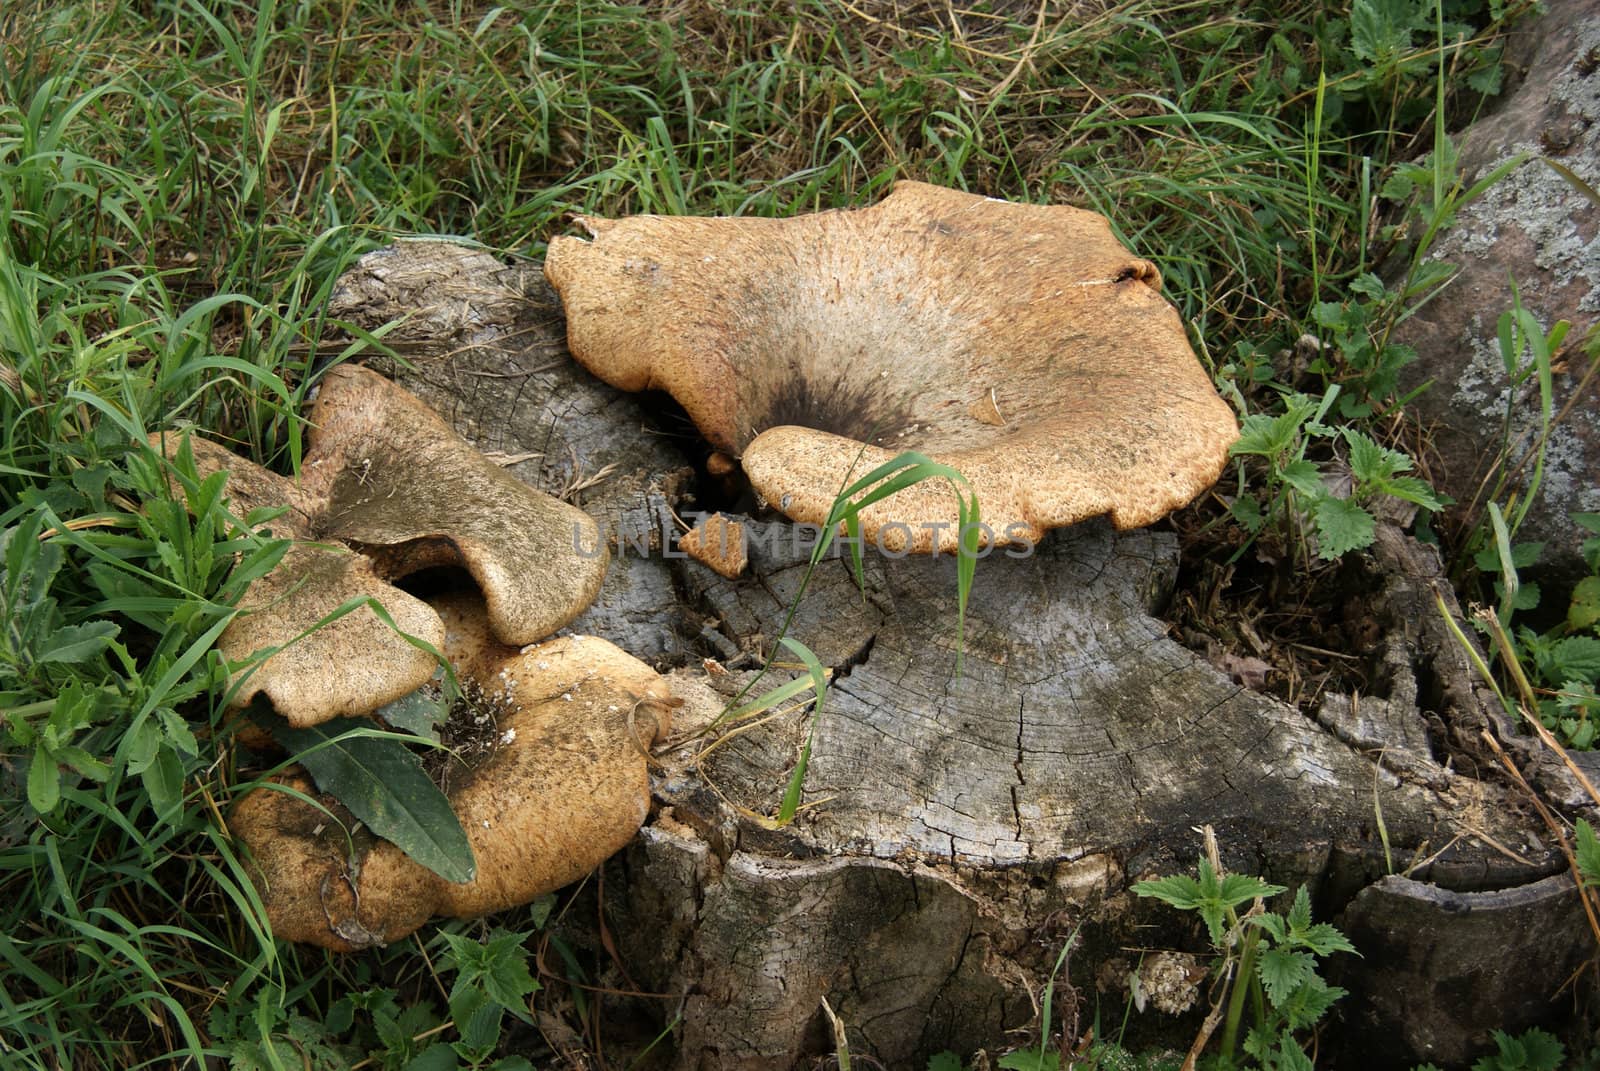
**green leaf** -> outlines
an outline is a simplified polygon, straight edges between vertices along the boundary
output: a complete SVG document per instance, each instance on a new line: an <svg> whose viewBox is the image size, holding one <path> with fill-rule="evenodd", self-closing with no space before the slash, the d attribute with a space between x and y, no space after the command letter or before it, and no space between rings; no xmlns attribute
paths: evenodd
<svg viewBox="0 0 1600 1071"><path fill-rule="evenodd" d="M1059 1071L1060 1065L1058 1053L1042 1049L1037 1050L1031 1049L1023 1049L1014 1051L1001 1056L997 1062L997 1066L1008 1071Z"/></svg>
<svg viewBox="0 0 1600 1071"><path fill-rule="evenodd" d="M1384 299L1387 295L1387 290L1381 278L1372 272L1366 272L1359 275L1350 282L1349 287L1352 292L1376 301Z"/></svg>
<svg viewBox="0 0 1600 1071"><path fill-rule="evenodd" d="M1245 921L1270 935L1275 943L1281 943L1288 939L1288 931L1284 918L1276 913L1264 913L1264 914L1249 916Z"/></svg>
<svg viewBox="0 0 1600 1071"><path fill-rule="evenodd" d="M1297 890L1290 910L1287 917L1288 926L1292 935L1299 936L1311 925L1312 917L1308 891L1305 885L1301 885Z"/></svg>
<svg viewBox="0 0 1600 1071"><path fill-rule="evenodd" d="M795 768L788 782L775 821L781 825L791 822L797 812L817 728L823 709L828 687L827 673L813 652L799 641L785 635L780 641L805 662L814 694L814 702L808 735Z"/></svg>
<svg viewBox="0 0 1600 1071"><path fill-rule="evenodd" d="M1474 92L1487 96L1495 96L1501 92L1504 69L1503 65L1497 62L1473 72L1467 76L1467 83Z"/></svg>
<svg viewBox="0 0 1600 1071"><path fill-rule="evenodd" d="M1371 545L1375 537L1375 521L1371 514L1351 500L1326 497L1318 500L1314 508L1314 516L1318 534L1318 555L1325 560L1336 560L1351 551Z"/></svg>
<svg viewBox="0 0 1600 1071"><path fill-rule="evenodd" d="M1314 975L1287 997L1277 1009L1284 1014L1291 1030L1300 1030L1315 1024L1337 1000L1347 994L1342 988L1328 986L1319 976Z"/></svg>
<svg viewBox="0 0 1600 1071"><path fill-rule="evenodd" d="M1538 541L1510 544L1510 565L1515 569L1523 569L1534 565L1541 555L1545 544ZM1496 547L1491 543L1478 551L1474 557L1474 564L1479 571L1486 573L1495 573L1501 569L1500 555Z"/></svg>
<svg viewBox="0 0 1600 1071"><path fill-rule="evenodd" d="M1368 436L1352 428L1343 428L1343 434L1349 446L1349 460L1352 474L1358 482L1380 481L1411 469L1412 463L1403 453L1382 447Z"/></svg>
<svg viewBox="0 0 1600 1071"><path fill-rule="evenodd" d="M1574 588L1568 610L1567 623L1569 630L1576 632L1600 628L1600 576L1589 576L1580 580Z"/></svg>
<svg viewBox="0 0 1600 1071"><path fill-rule="evenodd" d="M119 627L110 621L94 621L82 624L62 626L54 631L40 646L34 658L38 663L51 662L73 664L83 663L102 653L119 633Z"/></svg>
<svg viewBox="0 0 1600 1071"><path fill-rule="evenodd" d="M505 1007L491 999L481 989L469 988L452 992L450 1002L451 1014L460 1036L460 1044L468 1050L487 1053L499 1040Z"/></svg>
<svg viewBox="0 0 1600 1071"><path fill-rule="evenodd" d="M1329 923L1320 923L1308 927L1304 932L1297 935L1297 943L1309 949L1319 956L1325 956L1335 952L1347 952L1359 955L1355 947L1342 932Z"/></svg>
<svg viewBox="0 0 1600 1071"><path fill-rule="evenodd" d="M1257 958L1257 972L1269 1000L1275 1008L1284 1004L1297 989L1315 975L1315 959L1307 952L1273 947L1262 950Z"/></svg>
<svg viewBox="0 0 1600 1071"><path fill-rule="evenodd" d="M1565 1059L1565 1046L1552 1035L1538 1028L1530 1028L1520 1039L1525 1055L1525 1066L1532 1071L1557 1071Z"/></svg>
<svg viewBox="0 0 1600 1071"><path fill-rule="evenodd" d="M1586 881L1600 883L1600 841L1591 825L1585 819L1579 819L1576 824L1576 857L1580 872Z"/></svg>
<svg viewBox="0 0 1600 1071"><path fill-rule="evenodd" d="M459 1059L455 1051L447 1044L435 1042L425 1049L405 1064L405 1071L454 1071L459 1065ZM401 1045L387 1045L392 1051ZM409 1039L402 1040L402 1045Z"/></svg>
<svg viewBox="0 0 1600 1071"><path fill-rule="evenodd" d="M451 882L470 881L477 871L471 846L447 798L424 773L417 758L396 738L378 735L368 720L339 718L314 727L297 729L259 702L251 706L251 715L297 756L321 790L333 795L376 834L392 842L413 859Z"/></svg>
<svg viewBox="0 0 1600 1071"><path fill-rule="evenodd" d="M1260 456L1268 458L1276 458L1291 447L1296 440L1304 415L1291 412L1275 417L1264 414L1252 414L1246 417L1242 423L1239 438L1229 447L1229 456Z"/></svg>
<svg viewBox="0 0 1600 1071"><path fill-rule="evenodd" d="M1218 897L1225 906L1232 907L1239 906L1258 898L1269 898L1285 891L1285 887L1266 882L1261 879L1246 875L1230 874L1222 879Z"/></svg>
<svg viewBox="0 0 1600 1071"><path fill-rule="evenodd" d="M440 741L439 729L448 714L441 692L435 687L427 685L381 707L374 712L376 717L397 728L436 743Z"/></svg>
<svg viewBox="0 0 1600 1071"><path fill-rule="evenodd" d="M1546 659L1541 659L1541 670L1547 680L1568 680L1575 679L1592 682L1600 678L1600 637L1582 636L1574 636L1561 639L1550 645Z"/></svg>
<svg viewBox="0 0 1600 1071"><path fill-rule="evenodd" d="M45 748L41 746L34 751L30 764L28 779L28 791L29 803L40 814L48 814L54 810L60 800L60 772L57 763Z"/></svg>
<svg viewBox="0 0 1600 1071"><path fill-rule="evenodd" d="M1373 66L1381 68L1392 66L1403 52L1411 47L1413 31L1422 26L1414 6L1405 0L1355 0L1351 7L1350 22L1350 48L1357 58Z"/></svg>
<svg viewBox="0 0 1600 1071"><path fill-rule="evenodd" d="M1248 532L1252 534L1258 533L1263 526L1265 519L1260 503L1253 495L1243 494L1234 500L1229 507L1229 512L1238 523Z"/></svg>
<svg viewBox="0 0 1600 1071"><path fill-rule="evenodd" d="M528 954L521 948L527 934L507 933L491 939L485 944L486 962L480 981L489 997L526 1019L527 999L541 987L528 968Z"/></svg>
<svg viewBox="0 0 1600 1071"><path fill-rule="evenodd" d="M171 747L163 745L159 747L153 761L141 772L142 782L151 800L152 809L160 820L169 822L183 801L184 765Z"/></svg>
<svg viewBox="0 0 1600 1071"><path fill-rule="evenodd" d="M1322 480L1321 472L1315 463L1304 459L1291 462L1280 469L1278 475L1287 484L1303 495L1313 498L1323 497L1327 492Z"/></svg>
<svg viewBox="0 0 1600 1071"><path fill-rule="evenodd" d="M1416 477L1402 476L1377 482L1374 489L1382 493L1414 503L1428 509L1437 511L1443 509L1446 504L1426 481Z"/></svg>
<svg viewBox="0 0 1600 1071"><path fill-rule="evenodd" d="M1140 881L1132 887L1137 896L1157 898L1180 910L1196 910L1204 899L1199 884L1194 878L1182 874L1157 879Z"/></svg>
<svg viewBox="0 0 1600 1071"><path fill-rule="evenodd" d="M964 1071L962 1062L955 1052L944 1050L930 1056L927 1062L925 1071Z"/></svg>

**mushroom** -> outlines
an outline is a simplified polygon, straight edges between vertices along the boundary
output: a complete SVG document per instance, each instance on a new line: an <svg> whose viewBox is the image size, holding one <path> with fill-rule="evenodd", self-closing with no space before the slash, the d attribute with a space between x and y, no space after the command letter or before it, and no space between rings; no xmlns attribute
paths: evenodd
<svg viewBox="0 0 1600 1071"><path fill-rule="evenodd" d="M444 642L444 625L429 606L388 583L433 565L465 567L483 592L492 629L502 642L521 645L548 635L574 619L597 595L606 567L605 555L584 556L576 548L599 544L595 523L583 512L527 486L478 453L417 398L375 372L347 364L327 372L310 413L309 445L298 482L276 475L204 439L189 440L200 476L228 471L228 493L241 516L266 505L289 507L271 527L296 541L275 571L251 584L239 603L243 611L219 638L218 648L234 664L265 648L279 648L240 685L233 702L241 707L263 692L288 722L301 728L344 715L365 714L424 685L436 670L435 657L402 637L365 606L308 633L324 617L354 596L375 596L400 630L437 648ZM168 435L158 444L171 456L180 441Z"/></svg>
<svg viewBox="0 0 1600 1071"><path fill-rule="evenodd" d="M669 730L671 700L665 683L652 669L602 638L566 636L520 649L495 642L488 613L478 596L451 596L432 603L446 627L445 653L476 696L475 708L493 715L492 746L465 762L450 756L443 765L444 789L471 845L478 869L470 882L453 884L362 828L330 796L311 803L316 791L298 768L242 796L229 818L230 831L250 849L252 874L276 937L346 951L402 939L434 915L472 917L517 906L580 878L628 842L647 816L650 792L646 750Z"/></svg>
<svg viewBox="0 0 1600 1071"><path fill-rule="evenodd" d="M706 517L679 538L679 548L691 558L702 563L727 579L738 579L748 564L744 525L719 512Z"/></svg>
<svg viewBox="0 0 1600 1071"><path fill-rule="evenodd" d="M1176 311L1160 294L1160 273L1117 243L1104 216L1074 208L1011 203L904 181L874 207L784 219L676 218L580 219L594 240L552 239L544 270L567 308L569 349L593 373L624 390L666 389L716 449L739 458L757 491L793 519L821 524L845 483L904 451L919 451L964 473L981 502L987 544L1032 543L1046 530L1105 513L1121 528L1146 525L1186 503L1216 480L1237 432L1236 419L1195 357ZM887 550L952 551L958 546L956 503L945 486L933 481L910 487L862 512L863 530Z"/></svg>

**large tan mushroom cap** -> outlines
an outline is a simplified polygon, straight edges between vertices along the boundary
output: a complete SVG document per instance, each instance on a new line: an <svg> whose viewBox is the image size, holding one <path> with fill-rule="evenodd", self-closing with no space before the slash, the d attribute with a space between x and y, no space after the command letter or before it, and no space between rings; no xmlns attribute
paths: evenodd
<svg viewBox="0 0 1600 1071"><path fill-rule="evenodd" d="M467 568L485 595L494 632L503 643L524 644L552 633L575 618L596 596L605 573L606 555L583 556L576 547L600 545L595 524L584 512L526 486L477 452L413 395L374 372L351 365L329 371L310 415L312 426L299 484L269 472L211 442L190 438L199 475L228 471L227 493L239 515L261 507L287 505L288 512L267 527L297 541L275 571L252 584L241 601L243 612L220 637L218 647L231 662L242 662L259 650L287 645L255 669L233 696L239 706L263 693L293 726L309 726L340 716L367 713L424 685L437 667L433 657L395 632L366 606L302 636L341 604L360 596L374 596L401 631L439 648L445 629L434 610L389 582L434 565ZM171 457L179 449L180 438L168 434L155 443Z"/></svg>
<svg viewBox="0 0 1600 1071"><path fill-rule="evenodd" d="M602 639L569 636L521 650L494 642L481 600L459 597L434 603L447 626L446 652L462 677L476 683L497 715L498 744L482 763L446 766L446 792L473 848L478 870L473 881L454 885L413 861L392 844L358 831L353 852L342 828L313 806L274 789L256 789L241 799L230 818L230 829L251 848L258 887L276 936L343 951L401 939L435 914L469 917L512 907L580 878L628 842L646 817L650 798L646 750L669 730L670 716L665 683L651 668ZM313 795L303 777L292 773L285 781ZM347 826L350 816L333 805Z"/></svg>
<svg viewBox="0 0 1600 1071"><path fill-rule="evenodd" d="M469 571L485 596L494 633L503 642L519 645L547 636L571 621L597 597L607 564L601 555L583 557L576 548L602 545L595 523L582 511L532 489L469 446L423 402L385 378L358 366L344 365L329 371L310 415L312 447L302 468L305 489L325 502L320 518L323 534L365 550L388 576L400 576L437 564L460 564Z"/></svg>
<svg viewBox="0 0 1600 1071"><path fill-rule="evenodd" d="M779 220L644 217L583 220L594 240L553 239L544 270L566 305L570 349L594 373L623 389L667 389L715 447L740 456L754 486L793 518L820 524L846 480L905 450L917 450L961 471L971 480L996 543L1035 540L1044 530L1105 513L1121 528L1147 524L1190 501L1219 476L1238 425L1190 348L1178 314L1160 294L1159 272L1116 242L1104 217L1069 207L1016 204L904 181L874 207ZM948 488L929 484L907 490L862 514L865 528L890 548L954 549L956 508ZM930 521L951 526L936 539Z"/></svg>

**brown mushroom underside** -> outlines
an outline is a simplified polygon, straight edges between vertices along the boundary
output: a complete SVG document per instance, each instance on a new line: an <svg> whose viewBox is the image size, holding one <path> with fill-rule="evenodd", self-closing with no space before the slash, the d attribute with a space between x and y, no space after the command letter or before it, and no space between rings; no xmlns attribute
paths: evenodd
<svg viewBox="0 0 1600 1071"><path fill-rule="evenodd" d="M1236 419L1191 351L1179 315L1159 293L1159 272L1117 243L1104 216L1074 208L1010 203L904 181L875 207L782 219L632 217L624 220L583 219L594 240L553 239L544 270L567 308L569 348L591 371L624 390L666 389L716 448L738 456L759 492L793 518L819 524L844 483L907 449L918 451L964 472L976 491L995 543L1035 541L1043 531L1106 512L1121 528L1146 524L1185 504L1216 480L1237 431ZM931 483L908 489L863 514L864 527L890 548L954 549L956 509L948 487ZM930 521L950 524L942 534L923 526Z"/></svg>
<svg viewBox="0 0 1600 1071"><path fill-rule="evenodd" d="M577 616L596 596L607 565L605 554L585 556L576 548L599 545L597 529L587 514L523 484L470 446L420 400L375 372L348 364L328 371L309 415L308 447L298 482L270 472L207 440L189 439L199 475L228 471L227 493L237 516L265 507L289 507L267 527L297 542L274 571L251 585L240 602L243 612L220 637L218 647L230 662L241 663L262 649L281 648L243 680L232 701L241 707L263 693L292 725L308 726L339 716L367 713L424 685L438 667L435 659L364 606L316 628L328 615L352 598L373 597L400 631L439 649L444 627L433 609L389 583L430 566L459 566L469 571L483 593L494 633L503 643L524 644L551 634ZM180 437L166 433L156 444L171 457L180 448Z"/></svg>
<svg viewBox="0 0 1600 1071"><path fill-rule="evenodd" d="M477 876L468 883L452 884L363 829L347 840L352 817L329 798L321 798L339 820L277 788L258 788L243 796L230 817L230 831L250 849L252 872L276 937L346 951L401 939L434 915L471 917L516 906L580 878L628 842L646 816L650 796L646 750L669 730L669 702L662 681L651 668L602 639L567 636L521 650L495 643L480 599L457 597L433 603L446 625L445 652L464 679L475 683L486 708L496 712L496 746L482 762L468 766L446 765L446 792L475 852ZM315 798L311 783L296 770L278 782Z"/></svg>

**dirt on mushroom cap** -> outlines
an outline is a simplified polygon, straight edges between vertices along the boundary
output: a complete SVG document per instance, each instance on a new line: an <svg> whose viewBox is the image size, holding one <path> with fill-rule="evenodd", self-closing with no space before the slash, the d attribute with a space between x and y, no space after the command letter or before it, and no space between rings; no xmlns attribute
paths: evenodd
<svg viewBox="0 0 1600 1071"><path fill-rule="evenodd" d="M1043 530L1107 512L1122 528L1145 524L1188 502L1218 477L1238 424L1191 350L1177 313L1159 294L1159 273L1118 244L1102 216L1069 207L1014 204L905 181L874 207L778 220L644 217L584 221L594 240L554 239L544 269L566 304L570 349L593 372L623 389L666 388L717 448L739 455L759 492L795 519L820 522L845 478L910 448L961 470L973 481L996 542L1035 540ZM912 549L954 549L956 509L947 489L929 487L903 492L862 517L870 534L893 519L913 525ZM952 531L935 538L919 526L947 521Z"/></svg>

